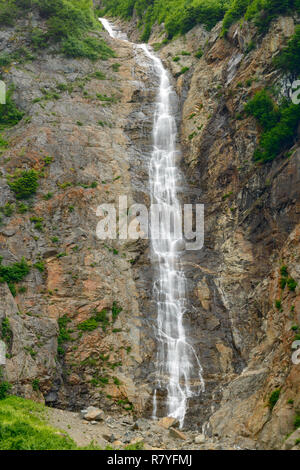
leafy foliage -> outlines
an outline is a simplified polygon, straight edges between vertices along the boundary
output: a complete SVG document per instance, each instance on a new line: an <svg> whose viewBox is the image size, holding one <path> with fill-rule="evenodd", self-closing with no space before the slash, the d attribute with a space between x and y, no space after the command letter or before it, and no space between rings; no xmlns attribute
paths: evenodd
<svg viewBox="0 0 300 470"><path fill-rule="evenodd" d="M3 381L1 382L0 383L0 400L3 400L8 397L9 393L9 392L11 389L11 383L10 385L7 381Z"/></svg>
<svg viewBox="0 0 300 470"><path fill-rule="evenodd" d="M141 39L145 41L149 39L154 22L160 23L164 22L168 37L171 38L179 34L184 34L197 24L203 24L210 30L217 22L223 18L228 1L224 0L191 0L189 1L183 0L105 0L106 12L114 15L118 15L124 18L130 18L135 10L140 19L144 29Z"/></svg>
<svg viewBox="0 0 300 470"><path fill-rule="evenodd" d="M279 68L283 70L284 72L293 74L296 77L300 72L300 26L296 26L295 33L292 37L288 43L287 47L283 49L281 53L274 59L274 65Z"/></svg>
<svg viewBox="0 0 300 470"><path fill-rule="evenodd" d="M47 31L37 27L32 28L30 32L31 46L35 50L47 47L50 43L59 43L61 46L61 51L69 57L86 57L95 60L99 58L104 59L114 55L113 51L107 46L103 40L97 37L89 37L88 32L100 30L100 24L95 15L93 0L0 0L0 24L13 25L17 16L23 16L31 10L38 11L42 18L46 20ZM8 65L8 57L2 56L0 59L0 64Z"/></svg>
<svg viewBox="0 0 300 470"><path fill-rule="evenodd" d="M264 162L272 160L280 153L290 147L296 135L297 129L300 119L300 107L294 104L284 101L279 105L275 104L271 97L265 89L256 93L254 97L246 104L245 109L246 113L253 116L257 119L263 130L258 148L255 152L254 157L255 160Z"/></svg>
<svg viewBox="0 0 300 470"><path fill-rule="evenodd" d="M273 391L269 398L268 405L270 409L270 410L274 410L273 409L278 401L280 396L280 389L277 389Z"/></svg>
<svg viewBox="0 0 300 470"><path fill-rule="evenodd" d="M153 24L156 22L160 23L164 22L168 37L171 38L179 34L184 34L197 24L201 24L211 29L216 23L224 18L222 34L223 36L227 34L228 30L232 24L243 18L254 22L261 32L267 32L270 22L280 14L288 13L290 11L300 11L300 4L299 0L104 0L103 4L106 8L105 12L117 16L128 18L132 16L135 11L140 19L140 23L144 28L141 40L147 41L150 36Z"/></svg>
<svg viewBox="0 0 300 470"><path fill-rule="evenodd" d="M11 189L15 194L17 199L28 199L31 195L35 194L39 185L38 182L38 174L35 170L31 169L32 170L25 170L17 173L9 178L8 183Z"/></svg>
<svg viewBox="0 0 300 470"><path fill-rule="evenodd" d="M2 263L2 257L0 257L0 282L15 283L22 281L29 273L30 272L30 268L28 264L24 258L19 262L14 263L11 265L4 266Z"/></svg>
<svg viewBox="0 0 300 470"><path fill-rule="evenodd" d="M23 118L24 114L23 112L18 109L15 103L12 98L12 90L7 91L6 100L6 104L0 106L0 128L7 128L11 127L15 125ZM2 58L3 60L3 55Z"/></svg>
<svg viewBox="0 0 300 470"><path fill-rule="evenodd" d="M71 35L62 42L62 50L67 57L85 57L93 61L94 61L100 58L105 60L114 55L111 50L106 44L103 40L89 36L83 39L79 39Z"/></svg>

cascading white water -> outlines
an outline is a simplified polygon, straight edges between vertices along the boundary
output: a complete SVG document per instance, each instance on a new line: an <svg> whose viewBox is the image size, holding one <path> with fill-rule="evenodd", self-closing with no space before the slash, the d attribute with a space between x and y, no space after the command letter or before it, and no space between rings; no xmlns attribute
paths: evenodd
<svg viewBox="0 0 300 470"><path fill-rule="evenodd" d="M168 415L179 420L181 428L183 426L187 405L187 400L204 390L204 382L202 376L202 368L193 348L187 341L184 325L184 315L186 311L186 280L181 264L182 251L185 245L181 235L176 235L176 228L181 227L182 212L177 193L177 188L179 173L176 163L177 149L176 151L177 129L175 117L172 112L171 99L174 93L168 74L161 61L146 44L135 46L142 49L151 62L160 81L153 127L153 149L150 164L149 175L151 203L159 206L159 227L151 227L151 233L155 232L156 236L152 238L152 260L158 267L158 276L154 284L154 293L157 306L157 325L156 329L157 347L157 382L153 397L153 418L157 417L157 389L167 389L167 405ZM112 37L124 39L110 24L106 19L100 19L104 27ZM191 375L193 379L193 388L191 384Z"/></svg>

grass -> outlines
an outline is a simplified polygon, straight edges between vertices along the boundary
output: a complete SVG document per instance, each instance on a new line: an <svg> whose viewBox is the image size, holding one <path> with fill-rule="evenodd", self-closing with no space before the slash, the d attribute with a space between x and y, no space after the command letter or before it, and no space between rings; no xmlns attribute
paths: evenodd
<svg viewBox="0 0 300 470"><path fill-rule="evenodd" d="M46 407L41 404L15 396L11 396L0 400L0 450L78 450L80 449L72 439L65 432L50 426L47 422ZM90 449L99 450L101 449L91 445L81 449Z"/></svg>

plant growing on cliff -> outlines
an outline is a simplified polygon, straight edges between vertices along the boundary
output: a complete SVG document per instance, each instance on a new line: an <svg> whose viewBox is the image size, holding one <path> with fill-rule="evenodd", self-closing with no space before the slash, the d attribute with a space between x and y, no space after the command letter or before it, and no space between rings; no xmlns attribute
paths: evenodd
<svg viewBox="0 0 300 470"><path fill-rule="evenodd" d="M2 322L1 329L1 337L3 341L8 345L6 346L11 346L12 338L12 332L10 327L10 323L8 318L4 318Z"/></svg>
<svg viewBox="0 0 300 470"><path fill-rule="evenodd" d="M283 49L279 55L275 57L273 62L276 67L282 69L285 73L290 73L296 77L300 72L300 26L296 26L295 33L288 42L287 46Z"/></svg>
<svg viewBox="0 0 300 470"><path fill-rule="evenodd" d="M38 173L33 169L30 170L18 171L13 175L8 176L8 184L10 188L15 194L17 199L26 199L30 198L34 194L35 194L39 186L38 181Z"/></svg>
<svg viewBox="0 0 300 470"><path fill-rule="evenodd" d="M8 128L13 126L17 124L23 117L24 116L24 112L20 111L13 100L12 97L13 90L11 89L7 91L6 98L6 104L0 106L0 129Z"/></svg>
<svg viewBox="0 0 300 470"><path fill-rule="evenodd" d="M0 282L7 282L8 285L13 295L17 294L15 288L15 283L21 282L30 272L30 268L24 257L20 262L12 263L14 264L5 266L2 263L3 258L0 256Z"/></svg>
<svg viewBox="0 0 300 470"><path fill-rule="evenodd" d="M123 307L118 306L117 302L114 301L112 307L112 317L113 321L115 321L120 313L121 313L123 309L121 308Z"/></svg>
<svg viewBox="0 0 300 470"><path fill-rule="evenodd" d="M77 325L77 328L82 331L92 331L96 329L101 324L103 331L105 331L107 326L109 322L107 315L107 309L104 309L99 312L98 312L94 310L93 312L93 316Z"/></svg>
<svg viewBox="0 0 300 470"><path fill-rule="evenodd" d="M300 119L300 106L290 103L284 99L278 106L272 99L270 95L265 89L256 93L254 97L245 105L245 110L246 114L253 116L257 119L262 129L262 132L258 148L255 150L254 157L255 160L263 163L272 160L282 152L290 148L296 138L297 129Z"/></svg>
<svg viewBox="0 0 300 470"><path fill-rule="evenodd" d="M295 417L294 422L294 426L296 429L300 428L300 414L299 411Z"/></svg>
<svg viewBox="0 0 300 470"><path fill-rule="evenodd" d="M275 389L271 394L269 398L268 405L270 410L272 411L279 399L280 395L280 389Z"/></svg>
<svg viewBox="0 0 300 470"><path fill-rule="evenodd" d="M70 332L67 328L68 323L72 322L71 321L69 317L65 314L65 315L58 319L59 332L58 339L58 348L57 352L59 357L63 357L65 355L65 351L63 347L63 343L64 343L71 340Z"/></svg>
<svg viewBox="0 0 300 470"><path fill-rule="evenodd" d="M292 292L294 292L295 291L298 284L297 283L293 278L289 277L286 282L287 285L289 290Z"/></svg>

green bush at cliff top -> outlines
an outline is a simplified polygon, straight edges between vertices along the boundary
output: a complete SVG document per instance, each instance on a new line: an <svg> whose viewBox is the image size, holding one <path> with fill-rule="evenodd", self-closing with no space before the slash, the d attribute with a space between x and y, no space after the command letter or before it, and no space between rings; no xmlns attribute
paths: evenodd
<svg viewBox="0 0 300 470"><path fill-rule="evenodd" d="M0 0L0 24L13 25L17 17L22 17L31 11L38 12L45 21L47 28L46 32L40 28L33 28L30 32L30 37L33 50L34 49L44 48L51 43L59 43L61 46L61 51L69 57L86 57L93 60L100 59L105 59L114 55L113 51L109 48L101 38L97 37L91 37L87 34L92 31L100 30L101 26L95 15L93 0Z"/></svg>
<svg viewBox="0 0 300 470"><path fill-rule="evenodd" d="M155 23L164 23L169 38L186 33L196 25L201 24L210 29L218 22L223 19L222 35L226 35L229 28L232 24L243 18L250 21L254 22L261 32L266 32L272 20L281 14L287 14L295 11L300 12L300 4L299 0L102 0L105 7L105 13L126 18L132 17L135 11L140 20L139 24L142 29L142 40L147 41L150 36L152 28Z"/></svg>

